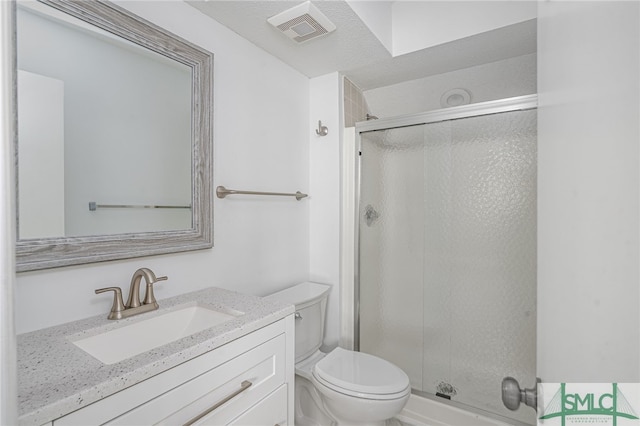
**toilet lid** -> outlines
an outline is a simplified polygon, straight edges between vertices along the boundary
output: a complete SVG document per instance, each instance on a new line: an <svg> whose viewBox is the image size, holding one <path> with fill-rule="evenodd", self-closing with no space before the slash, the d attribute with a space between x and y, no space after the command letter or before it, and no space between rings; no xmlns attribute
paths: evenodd
<svg viewBox="0 0 640 426"><path fill-rule="evenodd" d="M387 361L369 354L347 350L338 347L328 354L315 365L314 372L317 377L332 385L349 391L373 395L394 394L404 391L409 385L409 379L404 371Z"/></svg>

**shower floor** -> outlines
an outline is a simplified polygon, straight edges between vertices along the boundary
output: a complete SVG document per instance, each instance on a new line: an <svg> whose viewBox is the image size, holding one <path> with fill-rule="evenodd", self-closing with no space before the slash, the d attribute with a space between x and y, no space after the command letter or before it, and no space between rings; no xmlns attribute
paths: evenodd
<svg viewBox="0 0 640 426"><path fill-rule="evenodd" d="M468 411L416 395L412 394L409 401L401 413L395 418L388 421L386 426L496 426L528 426L527 424L513 420L507 422L487 417L480 414Z"/></svg>
<svg viewBox="0 0 640 426"><path fill-rule="evenodd" d="M394 418L392 419L387 421L385 426L430 426L423 423L416 423L412 421L406 421L401 420L398 418Z"/></svg>

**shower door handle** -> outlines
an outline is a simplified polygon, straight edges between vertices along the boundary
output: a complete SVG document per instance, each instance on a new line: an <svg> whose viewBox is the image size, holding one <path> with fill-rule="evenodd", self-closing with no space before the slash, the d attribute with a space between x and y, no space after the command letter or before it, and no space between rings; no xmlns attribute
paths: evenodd
<svg viewBox="0 0 640 426"><path fill-rule="evenodd" d="M504 405L509 409L513 411L517 410L522 402L531 407L537 411L537 382L533 388L525 389L521 389L517 380L511 377L505 377L502 382L502 400Z"/></svg>

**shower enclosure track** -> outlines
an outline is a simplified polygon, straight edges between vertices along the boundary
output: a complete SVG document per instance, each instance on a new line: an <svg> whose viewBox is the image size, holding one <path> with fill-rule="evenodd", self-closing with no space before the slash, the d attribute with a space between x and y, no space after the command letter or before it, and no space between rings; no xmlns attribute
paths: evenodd
<svg viewBox="0 0 640 426"><path fill-rule="evenodd" d="M374 121L365 121L356 123L356 127L357 137L361 133L372 131L390 129L410 126L478 116L494 114L512 111L533 109L537 107L537 95L527 95L505 99L484 102L456 107L447 108L415 114L406 115L379 119Z"/></svg>

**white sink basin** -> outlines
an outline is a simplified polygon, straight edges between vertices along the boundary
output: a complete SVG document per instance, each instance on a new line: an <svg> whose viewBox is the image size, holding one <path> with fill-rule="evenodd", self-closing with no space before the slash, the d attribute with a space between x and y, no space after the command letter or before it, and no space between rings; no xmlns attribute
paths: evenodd
<svg viewBox="0 0 640 426"><path fill-rule="evenodd" d="M225 313L198 305L194 305L126 325L122 327L71 342L105 364L112 364L180 339L243 315L241 312Z"/></svg>

